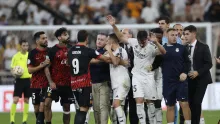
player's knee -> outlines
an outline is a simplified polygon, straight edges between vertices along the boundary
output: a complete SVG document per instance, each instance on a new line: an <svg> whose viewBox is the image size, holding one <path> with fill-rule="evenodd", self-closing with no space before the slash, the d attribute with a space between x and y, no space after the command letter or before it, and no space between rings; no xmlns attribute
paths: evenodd
<svg viewBox="0 0 220 124"><path fill-rule="evenodd" d="M66 112L70 111L70 104L63 104L63 111Z"/></svg>
<svg viewBox="0 0 220 124"><path fill-rule="evenodd" d="M80 107L80 111L83 112L87 112L89 109L89 107Z"/></svg>
<svg viewBox="0 0 220 124"><path fill-rule="evenodd" d="M19 97L14 97L13 99L13 103L16 104L18 103L19 99Z"/></svg>
<svg viewBox="0 0 220 124"><path fill-rule="evenodd" d="M45 104L44 103L40 103L39 111L42 112L44 111L44 108Z"/></svg>
<svg viewBox="0 0 220 124"><path fill-rule="evenodd" d="M175 106L167 106L167 111L174 111L175 110Z"/></svg>
<svg viewBox="0 0 220 124"><path fill-rule="evenodd" d="M49 110L47 109L51 109L51 103L47 102L49 103L45 103L45 105L44 103L45 109Z"/></svg>
<svg viewBox="0 0 220 124"><path fill-rule="evenodd" d="M39 105L34 105L34 112L37 113L39 112Z"/></svg>
<svg viewBox="0 0 220 124"><path fill-rule="evenodd" d="M155 104L155 108L161 108L161 100L157 100L153 103Z"/></svg>
<svg viewBox="0 0 220 124"><path fill-rule="evenodd" d="M144 100L143 98L136 98L135 101L136 99L136 104L141 104L145 101Z"/></svg>
<svg viewBox="0 0 220 124"><path fill-rule="evenodd" d="M29 102L29 98L24 98L24 102L28 104Z"/></svg>
<svg viewBox="0 0 220 124"><path fill-rule="evenodd" d="M182 109L187 108L189 108L189 106L188 102L180 102L180 105Z"/></svg>

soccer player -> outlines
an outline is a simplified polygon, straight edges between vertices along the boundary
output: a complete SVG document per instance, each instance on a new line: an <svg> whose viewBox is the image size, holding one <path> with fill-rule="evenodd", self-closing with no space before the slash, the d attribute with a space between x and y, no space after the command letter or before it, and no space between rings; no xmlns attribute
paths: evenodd
<svg viewBox="0 0 220 124"><path fill-rule="evenodd" d="M154 41L158 49L156 49L154 45L153 45L147 41L148 35L146 31L139 31L137 35L137 39L124 37L124 35L120 32L115 24L115 18L110 15L106 17L108 18L107 19L113 28L114 31L117 36L121 42L127 43L131 45L133 49L134 53L134 66L132 70L133 77L132 78L133 84L132 84L134 96L135 100L136 98L137 113L139 120L140 124L145 124L146 122L146 115L144 109L144 105L143 107L144 100L148 100L148 110L151 111L155 111L155 109L154 104L150 101L152 100L156 100L156 89L154 77L154 72L149 72L144 68L147 66L151 64L157 54L165 54L166 52L162 45L161 46L159 42ZM150 114L149 117L152 117L152 113L147 113Z"/></svg>
<svg viewBox="0 0 220 124"><path fill-rule="evenodd" d="M15 120L16 106L19 100L22 96L22 93L24 93L24 102L23 119L23 124L26 124L27 122L28 115L29 109L29 98L31 94L30 87L30 82L31 74L28 73L27 65L28 55L28 49L29 45L27 41L25 40L20 40L19 44L21 45L21 51L20 51L13 56L11 64L11 69L12 71L15 66L21 66L24 71L21 77L16 77L16 75L15 74L16 80L14 88L13 102L11 107L10 114L10 120L11 124L14 124L15 122Z"/></svg>
<svg viewBox="0 0 220 124"><path fill-rule="evenodd" d="M46 124L51 124L52 114L51 110L52 100L55 100L56 102L60 100L60 103L63 108L63 124L69 124L70 122L70 107L72 95L72 90L70 86L70 68L67 64L67 54L68 50L67 45L69 42L69 37L70 37L66 28L59 28L59 29L55 31L55 36L58 40L59 42L60 43L55 45L49 50L48 55L51 62L50 61L50 66L45 67L45 72L49 83L49 87L47 89L45 103L45 118Z"/></svg>
<svg viewBox="0 0 220 124"><path fill-rule="evenodd" d="M121 59L124 60L128 60L128 56L126 51L122 48L119 45L119 40L115 34L110 34L108 37L108 43L105 47L105 48L107 51L109 56L110 56L112 63L111 65L110 63L110 70L111 84L113 92L113 106L115 111L118 118L119 124L126 124L126 118L125 114L121 105L121 102L124 101L129 91L130 87L130 79L129 75L128 70L127 68L121 65L119 65Z"/></svg>
<svg viewBox="0 0 220 124"><path fill-rule="evenodd" d="M155 58L155 59L152 65L151 70L148 71L155 71L155 80L156 86L157 98L154 102L155 107L155 111L156 123L158 124L162 124L162 113L161 102L163 97L162 94L162 74L160 66L161 66L162 60L162 55L157 55ZM150 39L154 40L155 37L157 41L161 44L162 44L163 31L159 28L155 28L150 30Z"/></svg>
<svg viewBox="0 0 220 124"><path fill-rule="evenodd" d="M77 35L78 43L74 46L68 51L68 64L70 65L71 75L71 86L72 90L75 90L74 94L76 98L76 100L79 106L79 110L76 111L76 113L74 123L77 124L84 124L86 117L87 112L89 109L90 105L91 93L92 93L91 86L91 81L89 65L91 60L94 58L108 62L109 60L109 58L102 55L98 52L90 48L86 47L88 44L88 35L87 31L83 30L80 30Z"/></svg>
<svg viewBox="0 0 220 124"><path fill-rule="evenodd" d="M178 45L176 40L177 36L177 32L175 29L171 28L167 30L168 42L168 44L165 44L164 47L165 48L167 52L163 56L162 66L163 82L163 94L167 107L167 120L168 124L174 124L174 115L176 100L179 101L181 108L182 108L186 124L191 124L191 117L190 110L188 102L188 88L187 75L190 69L190 64L191 64L188 56L188 52L185 46L183 46L179 44Z"/></svg>
<svg viewBox="0 0 220 124"><path fill-rule="evenodd" d="M50 61L51 60L47 59L46 58L48 51L47 44L48 46L47 37L45 33L46 32L40 31L41 32L36 32L34 35L34 40L36 41L37 47L31 51L30 52L28 56L28 71L31 75L32 74L31 82L32 96L32 102L34 106L34 111L37 119L36 122L38 124L44 124L44 97L46 89L48 85L48 81L44 72L44 68L49 65Z"/></svg>
<svg viewBox="0 0 220 124"><path fill-rule="evenodd" d="M131 86L129 92L125 101L124 110L126 116L127 118L127 113L128 107L129 105L129 119L130 123L134 124L138 124L139 122L136 111L136 105L135 100L133 96L133 91ZM130 78L131 79L130 83L132 84L132 75L131 71L134 65L133 60L134 60L134 56L132 47L128 44L124 43L120 43L120 46L125 49L128 55L128 58L130 62L130 67L128 67ZM122 29L121 32L125 37L129 38L133 38L133 34L132 30L125 28L126 29Z"/></svg>

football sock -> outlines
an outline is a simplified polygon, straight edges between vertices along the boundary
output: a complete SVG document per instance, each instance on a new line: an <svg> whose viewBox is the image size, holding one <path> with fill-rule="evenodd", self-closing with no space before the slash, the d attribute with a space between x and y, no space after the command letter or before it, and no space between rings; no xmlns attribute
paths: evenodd
<svg viewBox="0 0 220 124"><path fill-rule="evenodd" d="M15 122L15 118L16 108L16 104L13 103L11 107L10 114L10 122Z"/></svg>
<svg viewBox="0 0 220 124"><path fill-rule="evenodd" d="M84 124L85 122L87 112L81 111L77 111L75 117L74 124Z"/></svg>
<svg viewBox="0 0 220 124"><path fill-rule="evenodd" d="M143 104L136 104L137 110L137 115L139 119L140 124L146 124L146 114L145 113Z"/></svg>
<svg viewBox="0 0 220 124"><path fill-rule="evenodd" d="M117 106L119 107L115 108L116 113L118 118L119 124L126 124L126 119L125 114L121 106Z"/></svg>

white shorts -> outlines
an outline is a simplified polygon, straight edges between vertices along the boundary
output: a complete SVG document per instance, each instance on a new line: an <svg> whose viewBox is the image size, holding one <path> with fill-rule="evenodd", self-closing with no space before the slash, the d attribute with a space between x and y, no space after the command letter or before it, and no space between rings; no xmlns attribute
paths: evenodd
<svg viewBox="0 0 220 124"><path fill-rule="evenodd" d="M130 89L130 82L126 82L126 83L121 84L123 85L118 85L118 87L113 89L113 99L118 99L124 101L126 98Z"/></svg>
<svg viewBox="0 0 220 124"><path fill-rule="evenodd" d="M159 68L155 70L155 77L154 75L155 79L156 89L157 94L157 98L158 100L162 100L163 97L162 92L162 87L163 85L162 80L162 76L161 69L159 66Z"/></svg>
<svg viewBox="0 0 220 124"><path fill-rule="evenodd" d="M154 76L154 74L150 74L143 77L144 76L137 76L133 75L132 80L132 85L134 98L143 98L147 100L156 100L157 98L156 86Z"/></svg>

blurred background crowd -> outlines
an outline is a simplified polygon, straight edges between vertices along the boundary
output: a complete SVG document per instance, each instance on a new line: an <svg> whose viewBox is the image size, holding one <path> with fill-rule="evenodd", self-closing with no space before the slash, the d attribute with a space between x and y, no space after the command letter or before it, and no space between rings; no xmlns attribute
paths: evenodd
<svg viewBox="0 0 220 124"><path fill-rule="evenodd" d="M111 14L116 18L118 24L145 24L156 23L157 19L161 16L169 16L173 22L220 22L220 0L0 0L0 26L15 25L63 25L67 24L76 25L101 24L107 24L105 17L106 15ZM22 32L0 31L0 75L4 75L3 70L10 70L10 62L13 55L19 50L19 46L18 42L21 37L31 41L33 32L23 31ZM51 32L47 32L48 37L48 41L49 47L57 43L56 39L53 35L53 31L49 31ZM76 37L73 35L71 35L71 40L75 42ZM31 44L31 48L35 48L34 44ZM72 34L74 34L78 31L71 31ZM95 34L91 37L95 38L97 36ZM10 78L6 77L0 80L8 79Z"/></svg>

